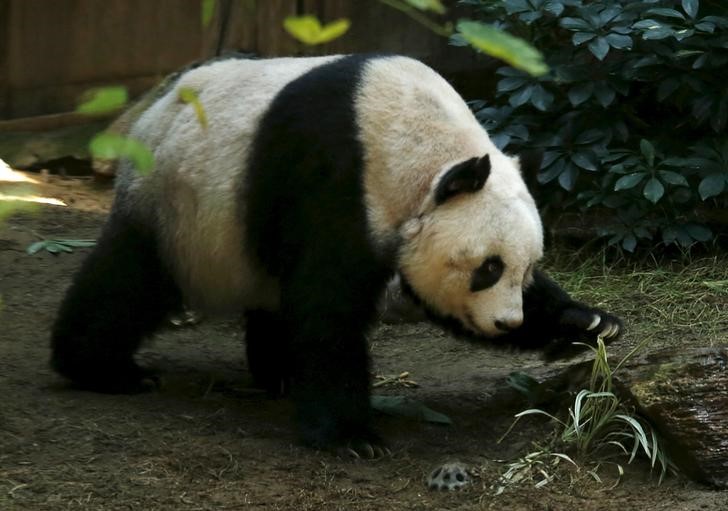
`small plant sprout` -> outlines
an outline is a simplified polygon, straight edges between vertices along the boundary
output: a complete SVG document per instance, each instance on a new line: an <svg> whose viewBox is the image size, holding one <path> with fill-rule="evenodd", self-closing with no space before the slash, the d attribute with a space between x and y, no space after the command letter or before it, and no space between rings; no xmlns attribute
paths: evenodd
<svg viewBox="0 0 728 511"><path fill-rule="evenodd" d="M565 459L581 470L580 466L571 457L558 451L571 452L578 461L595 463L595 468L585 470L595 481L602 482L597 472L603 463L616 464L618 475L615 487L624 473L622 465L613 459L625 455L629 465L641 451L650 462L651 467L660 466L659 485L669 469L674 470L653 427L635 415L633 410L622 402L614 392L613 375L633 354L643 347L644 343L637 345L613 369L609 366L605 343L599 337L596 347L588 346L595 355L588 387L577 392L566 418L562 419L539 408L530 408L515 415L516 419L499 441L503 440L522 417L533 415L544 415L557 423L557 429L550 443L507 465L507 469L496 487L496 494L502 493L507 485L525 480L536 481L535 485L540 488L555 478L553 471L559 463L555 460Z"/></svg>

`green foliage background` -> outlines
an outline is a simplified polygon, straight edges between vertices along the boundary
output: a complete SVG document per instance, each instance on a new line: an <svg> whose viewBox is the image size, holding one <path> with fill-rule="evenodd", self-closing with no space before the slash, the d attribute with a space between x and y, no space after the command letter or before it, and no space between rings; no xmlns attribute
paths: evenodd
<svg viewBox="0 0 728 511"><path fill-rule="evenodd" d="M601 234L611 243L631 252L639 245L650 247L660 244L689 247L698 242L709 242L717 237L705 221L715 209L728 207L728 2L703 0L464 0L475 7L479 17L529 41L545 55L550 72L537 78L510 67L500 67L495 102L474 102L475 113L499 146L515 153L536 147L544 150L544 162L538 177L546 208L598 214Z"/></svg>

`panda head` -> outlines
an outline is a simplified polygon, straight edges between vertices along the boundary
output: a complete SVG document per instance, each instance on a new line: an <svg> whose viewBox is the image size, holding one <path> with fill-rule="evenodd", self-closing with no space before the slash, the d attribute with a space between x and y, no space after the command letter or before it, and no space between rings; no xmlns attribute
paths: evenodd
<svg viewBox="0 0 728 511"><path fill-rule="evenodd" d="M523 289L531 283L534 265L541 258L543 249L543 231L537 208L522 179L519 161L494 150L488 154L449 164L435 178L417 217L404 222L400 231L402 243L399 255L399 270L405 285L434 315L449 320L469 333L478 336L495 337L518 327L523 321Z"/></svg>

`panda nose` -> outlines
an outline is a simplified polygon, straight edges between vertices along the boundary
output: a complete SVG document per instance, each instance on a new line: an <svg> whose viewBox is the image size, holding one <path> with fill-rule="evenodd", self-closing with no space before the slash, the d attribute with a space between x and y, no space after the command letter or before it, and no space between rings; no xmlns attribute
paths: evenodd
<svg viewBox="0 0 728 511"><path fill-rule="evenodd" d="M495 327L500 330L504 332L509 332L514 330L518 328L522 324L522 320L515 318L516 319L511 319L495 320Z"/></svg>

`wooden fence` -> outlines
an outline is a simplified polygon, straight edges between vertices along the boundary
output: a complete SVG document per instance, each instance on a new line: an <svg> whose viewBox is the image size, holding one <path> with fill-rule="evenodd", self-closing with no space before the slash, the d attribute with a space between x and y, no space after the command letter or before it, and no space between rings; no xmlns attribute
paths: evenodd
<svg viewBox="0 0 728 511"><path fill-rule="evenodd" d="M63 114L62 119L74 118L64 114L73 111L81 94L89 88L107 84L125 85L133 96L152 86L165 74L189 62L210 57L220 50L240 50L264 56L361 52L365 51L402 53L421 58L445 73L481 67L484 61L468 50L453 48L446 41L403 14L375 0L218 0L214 19L205 29L201 25L201 0L0 0L0 122L0 132L34 125L27 122L27 117ZM323 22L345 17L352 19L351 30L337 41L317 47L305 47L286 34L281 25L287 15L316 14ZM457 8L451 0L451 16L457 16Z"/></svg>

